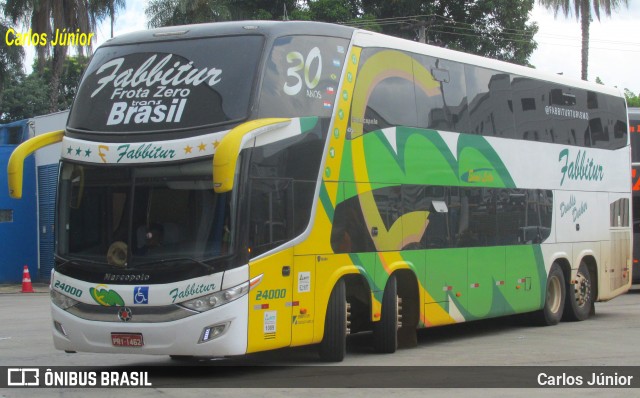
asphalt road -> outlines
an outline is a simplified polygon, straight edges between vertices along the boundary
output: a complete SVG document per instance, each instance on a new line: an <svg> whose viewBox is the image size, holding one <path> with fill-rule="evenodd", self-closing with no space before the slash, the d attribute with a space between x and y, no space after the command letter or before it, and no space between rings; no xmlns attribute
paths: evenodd
<svg viewBox="0 0 640 398"><path fill-rule="evenodd" d="M0 294L0 366L19 367L82 366L88 369L129 370L152 369L154 384L151 388L125 390L128 397L158 396L180 397L223 396L305 396L309 397L333 395L348 396L388 396L392 393L404 396L425 396L424 386L433 381L436 386L448 378L462 387L479 379L492 381L494 387L504 381L506 387L517 387L510 378L522 366L535 367L535 376L541 372L554 377L575 366L590 366L586 370L631 372L630 368L611 368L640 365L640 345L638 341L640 326L640 287L635 287L627 294L609 302L596 304L596 315L584 322L569 322L550 327L528 326L521 317L512 317L418 331L418 346L387 355L374 354L370 347L370 335L350 336L347 357L343 363L327 365L319 362L314 347L281 350L232 359L204 359L193 362L177 362L165 356L76 353L68 354L54 350L51 336L48 294ZM431 396L512 396L520 390L531 396L551 393L563 396L634 396L639 390L617 389L523 389L469 388L456 390L429 388L426 392ZM124 389L21 389L0 389L0 398L45 396L84 397L88 395L99 397L122 396ZM472 368L451 368L445 373L438 368L445 366ZM417 387L397 389L405 383ZM640 375L635 375L636 385L640 387ZM377 388L362 388L364 383ZM337 386L358 388L332 389ZM421 382L416 383L416 377L421 377Z"/></svg>

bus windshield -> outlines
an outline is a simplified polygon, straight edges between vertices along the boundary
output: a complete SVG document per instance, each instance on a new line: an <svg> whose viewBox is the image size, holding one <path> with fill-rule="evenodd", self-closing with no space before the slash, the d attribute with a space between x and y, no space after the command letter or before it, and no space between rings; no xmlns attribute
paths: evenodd
<svg viewBox="0 0 640 398"><path fill-rule="evenodd" d="M169 259L188 259L199 261L220 257L229 253L232 226L231 219L230 193L214 194L209 160L194 163L166 166L109 168L75 164L64 162L61 168L58 207L58 254L67 258L80 258L96 263L108 264L117 267L129 267Z"/></svg>
<svg viewBox="0 0 640 398"><path fill-rule="evenodd" d="M264 40L261 36L232 36L224 37L100 47L96 52L85 74L69 117L68 128L87 131L144 133L225 124L244 119L248 116L251 92Z"/></svg>

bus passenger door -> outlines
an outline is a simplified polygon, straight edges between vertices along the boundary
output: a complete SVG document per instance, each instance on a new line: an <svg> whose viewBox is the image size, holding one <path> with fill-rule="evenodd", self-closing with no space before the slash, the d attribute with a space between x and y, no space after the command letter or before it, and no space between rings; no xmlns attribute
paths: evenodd
<svg viewBox="0 0 640 398"><path fill-rule="evenodd" d="M293 296L292 291L294 277L293 272L293 249L290 248L250 263L250 280L262 275L260 282L249 292L248 353L274 349L289 346L291 342L291 321Z"/></svg>

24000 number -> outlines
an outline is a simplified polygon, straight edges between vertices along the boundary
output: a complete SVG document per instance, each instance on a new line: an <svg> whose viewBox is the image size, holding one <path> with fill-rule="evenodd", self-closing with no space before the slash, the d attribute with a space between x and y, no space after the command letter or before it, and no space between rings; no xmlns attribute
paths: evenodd
<svg viewBox="0 0 640 398"><path fill-rule="evenodd" d="M58 280L57 279L54 285L54 288L66 293L67 293L78 298L82 296L83 291L70 285L63 283Z"/></svg>
<svg viewBox="0 0 640 398"><path fill-rule="evenodd" d="M257 291L256 298L256 300L261 300L276 299L285 298L286 296L286 289L271 289L267 290L261 290Z"/></svg>

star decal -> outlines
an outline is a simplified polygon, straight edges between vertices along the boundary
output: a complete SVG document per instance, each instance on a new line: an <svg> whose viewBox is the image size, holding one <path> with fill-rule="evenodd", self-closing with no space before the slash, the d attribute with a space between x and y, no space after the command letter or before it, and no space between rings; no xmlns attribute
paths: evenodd
<svg viewBox="0 0 640 398"><path fill-rule="evenodd" d="M73 149L71 146L67 148L67 154L71 154Z"/></svg>
<svg viewBox="0 0 640 398"><path fill-rule="evenodd" d="M80 147L79 147L75 150L76 152L76 156L80 156L80 155L82 151Z"/></svg>
<svg viewBox="0 0 640 398"><path fill-rule="evenodd" d="M216 140L213 144L214 149L217 149L218 145L219 147L220 142Z"/></svg>
<svg viewBox="0 0 640 398"><path fill-rule="evenodd" d="M89 149L88 149L84 151L85 153L85 157L89 157L91 155L92 151Z"/></svg>
<svg viewBox="0 0 640 398"><path fill-rule="evenodd" d="M205 144L201 142L201 143L198 147L200 152L201 151L205 151L206 147L206 144Z"/></svg>
<svg viewBox="0 0 640 398"><path fill-rule="evenodd" d="M190 153L192 153L192 149L194 149L188 145L184 148L185 154Z"/></svg>

